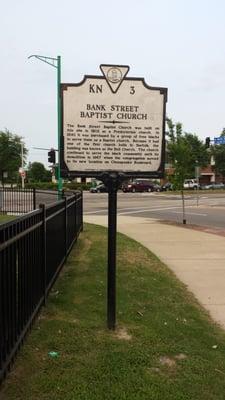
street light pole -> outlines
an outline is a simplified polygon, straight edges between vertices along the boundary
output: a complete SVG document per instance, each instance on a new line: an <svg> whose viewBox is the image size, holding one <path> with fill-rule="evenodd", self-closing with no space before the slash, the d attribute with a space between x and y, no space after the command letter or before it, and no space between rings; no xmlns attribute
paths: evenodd
<svg viewBox="0 0 225 400"><path fill-rule="evenodd" d="M58 193L60 198L61 198L62 190L62 182L60 166L60 156L61 126L61 120L62 122L61 113L61 96L60 92L61 78L61 57L57 55L57 58L48 57L39 55L32 55L28 57L29 60L32 56L52 66L57 69L57 120L58 140L58 177L57 175L58 181Z"/></svg>
<svg viewBox="0 0 225 400"><path fill-rule="evenodd" d="M24 189L24 179L25 181L24 171L23 156L23 147L24 145L22 141L21 143L21 175L22 185L22 189Z"/></svg>
<svg viewBox="0 0 225 400"><path fill-rule="evenodd" d="M62 190L62 181L60 167L60 159L61 131L61 120L62 122L61 113L61 95L60 91L61 81L61 56L57 56L57 96L58 122L58 172L58 189L59 195L61 198Z"/></svg>

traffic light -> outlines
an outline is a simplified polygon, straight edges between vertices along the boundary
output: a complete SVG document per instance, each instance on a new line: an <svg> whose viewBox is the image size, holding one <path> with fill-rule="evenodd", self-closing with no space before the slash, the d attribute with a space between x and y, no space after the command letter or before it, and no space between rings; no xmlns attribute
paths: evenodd
<svg viewBox="0 0 225 400"><path fill-rule="evenodd" d="M48 152L48 162L51 163L55 164L55 151L56 150L52 149Z"/></svg>
<svg viewBox="0 0 225 400"><path fill-rule="evenodd" d="M211 147L210 146L210 137L206 137L205 142L206 149L207 148Z"/></svg>

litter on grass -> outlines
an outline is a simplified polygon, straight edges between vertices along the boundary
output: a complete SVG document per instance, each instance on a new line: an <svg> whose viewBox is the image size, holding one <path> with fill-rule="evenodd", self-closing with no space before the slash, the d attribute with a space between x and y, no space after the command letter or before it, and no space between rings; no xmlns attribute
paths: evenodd
<svg viewBox="0 0 225 400"><path fill-rule="evenodd" d="M51 351L47 354L52 358L57 358L59 355L59 353L54 351Z"/></svg>

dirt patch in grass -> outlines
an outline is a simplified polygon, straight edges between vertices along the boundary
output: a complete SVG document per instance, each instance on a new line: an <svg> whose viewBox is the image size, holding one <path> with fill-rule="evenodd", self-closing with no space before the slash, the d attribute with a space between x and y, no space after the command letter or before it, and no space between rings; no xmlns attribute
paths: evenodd
<svg viewBox="0 0 225 400"><path fill-rule="evenodd" d="M183 360L187 359L187 355L182 353L178 354L173 357L178 360Z"/></svg>
<svg viewBox="0 0 225 400"><path fill-rule="evenodd" d="M131 250L128 250L124 251L123 255L121 255L119 256L119 260L124 267L131 265L144 264L148 261L148 258L144 252L140 250L135 253L130 249Z"/></svg>
<svg viewBox="0 0 225 400"><path fill-rule="evenodd" d="M119 329L118 327L115 333L115 335L119 340L123 340L130 341L132 338L132 336L128 333L126 328L124 327L120 327Z"/></svg>
<svg viewBox="0 0 225 400"><path fill-rule="evenodd" d="M176 361L174 359L167 356L161 356L159 359L160 364L164 366L166 366L170 368L174 368L176 365Z"/></svg>
<svg viewBox="0 0 225 400"><path fill-rule="evenodd" d="M77 257L76 261L80 263L81 262L85 260L84 266L85 265L87 264L87 258L90 248L92 244L92 241L88 238L84 238L84 242L83 240L82 246L83 250L81 251Z"/></svg>

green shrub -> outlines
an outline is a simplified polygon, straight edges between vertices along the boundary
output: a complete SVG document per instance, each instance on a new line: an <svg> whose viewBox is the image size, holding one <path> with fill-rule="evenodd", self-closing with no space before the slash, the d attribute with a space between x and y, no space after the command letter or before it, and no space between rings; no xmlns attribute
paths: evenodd
<svg viewBox="0 0 225 400"><path fill-rule="evenodd" d="M35 188L41 190L56 190L58 189L57 184L56 184L52 182L30 182L25 184L25 188Z"/></svg>
<svg viewBox="0 0 225 400"><path fill-rule="evenodd" d="M35 188L41 190L58 190L58 186L57 183L47 182L31 182L25 184L25 188ZM63 185L63 189L66 190L72 190L70 191L79 190L83 191L85 190L89 190L92 185L90 184L92 183L86 183L68 182L64 182Z"/></svg>

